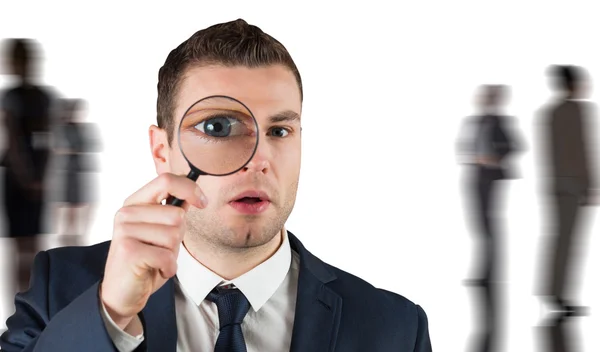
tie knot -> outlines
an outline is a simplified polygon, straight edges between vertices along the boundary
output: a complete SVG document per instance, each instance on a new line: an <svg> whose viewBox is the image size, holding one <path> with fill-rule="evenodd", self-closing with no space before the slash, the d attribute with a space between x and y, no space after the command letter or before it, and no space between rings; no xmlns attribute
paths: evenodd
<svg viewBox="0 0 600 352"><path fill-rule="evenodd" d="M238 288L231 289L215 288L209 294L207 298L217 305L220 324L220 330L229 325L241 324L250 307L249 302L243 293Z"/></svg>

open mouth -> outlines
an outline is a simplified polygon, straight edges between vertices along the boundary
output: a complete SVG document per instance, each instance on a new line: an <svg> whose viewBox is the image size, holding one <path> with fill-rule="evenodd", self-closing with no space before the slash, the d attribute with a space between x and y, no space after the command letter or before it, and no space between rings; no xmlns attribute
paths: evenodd
<svg viewBox="0 0 600 352"><path fill-rule="evenodd" d="M270 207L271 203L269 195L265 192L258 190L249 190L238 194L238 195L228 204L240 213L248 215L256 215L261 213L265 211Z"/></svg>
<svg viewBox="0 0 600 352"><path fill-rule="evenodd" d="M252 190L251 191L247 191L240 194L234 200L229 203L232 207L242 214L255 215L263 212L267 210L271 203L269 196L264 192Z"/></svg>
<svg viewBox="0 0 600 352"><path fill-rule="evenodd" d="M234 201L236 202L248 204L252 204L259 203L263 201L263 199L258 197L244 197Z"/></svg>

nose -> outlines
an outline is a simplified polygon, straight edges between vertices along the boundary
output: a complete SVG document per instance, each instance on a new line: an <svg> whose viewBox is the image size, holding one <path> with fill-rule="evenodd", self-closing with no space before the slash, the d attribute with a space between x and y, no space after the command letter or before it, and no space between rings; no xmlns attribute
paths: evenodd
<svg viewBox="0 0 600 352"><path fill-rule="evenodd" d="M257 172L261 172L266 174L269 171L270 167L271 152L268 143L262 143L258 144L256 151L249 163L244 167L243 172L250 172L248 171Z"/></svg>

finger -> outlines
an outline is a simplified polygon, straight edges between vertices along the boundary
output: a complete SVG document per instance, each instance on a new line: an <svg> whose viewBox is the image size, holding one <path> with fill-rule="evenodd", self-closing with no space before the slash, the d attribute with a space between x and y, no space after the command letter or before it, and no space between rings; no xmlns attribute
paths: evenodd
<svg viewBox="0 0 600 352"><path fill-rule="evenodd" d="M176 255L171 251L167 249L144 244L133 239L125 239L122 243L121 247L124 255L133 266L134 274L139 277L145 277L150 272L154 270L158 270L163 278L167 279L173 277L177 271L177 264Z"/></svg>
<svg viewBox="0 0 600 352"><path fill-rule="evenodd" d="M199 208L204 208L206 204L206 198L199 186L193 181L184 176L175 175L170 173L163 173L126 199L124 206L135 204L159 204L170 195L178 198L190 203Z"/></svg>
<svg viewBox="0 0 600 352"><path fill-rule="evenodd" d="M178 226L184 222L186 210L179 207L166 207L162 205L150 204L138 204L123 207L115 214L115 224L130 223L152 223L165 225Z"/></svg>
<svg viewBox="0 0 600 352"><path fill-rule="evenodd" d="M166 225L142 223L126 223L117 225L114 232L115 240L132 240L149 245L163 248L173 252L179 248L184 236L184 230L183 226L177 227Z"/></svg>

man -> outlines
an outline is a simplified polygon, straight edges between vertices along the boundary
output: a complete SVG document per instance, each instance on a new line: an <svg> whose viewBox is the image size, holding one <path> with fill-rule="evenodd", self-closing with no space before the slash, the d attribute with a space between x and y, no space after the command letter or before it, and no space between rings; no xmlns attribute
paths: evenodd
<svg viewBox="0 0 600 352"><path fill-rule="evenodd" d="M593 106L583 101L586 95L586 78L583 69L575 66L552 66L549 70L552 86L557 93L557 99L544 109L543 117L544 133L543 139L545 158L548 168L548 186L552 210L549 217L553 229L550 244L550 252L542 258L549 258L546 267L547 273L541 294L547 298L555 317L547 330L548 343L552 351L571 351L563 322L566 318L584 315L584 308L573 305L568 288L569 269L572 268L572 253L576 234L581 227L582 207L594 203L595 175L592 161L596 155L592 151L589 135L592 128L591 122Z"/></svg>
<svg viewBox="0 0 600 352"><path fill-rule="evenodd" d="M0 340L5 351L113 351L116 347L120 351L375 351L431 351L427 318L423 309L399 295L375 288L360 279L324 263L310 253L294 235L283 228L294 205L300 171L302 83L296 66L283 45L257 28L239 20L213 26L198 32L171 52L159 73L158 94L158 126L151 126L149 133L152 156L159 176L129 197L116 215L112 241L87 248L53 250L38 254L31 290L17 297L17 313L7 321L9 330ZM179 150L174 128L186 109L200 98L217 94L234 97L245 103L254 114L259 125L260 143L251 161L237 173L225 177L201 176L197 184L180 175L187 174L189 167ZM240 212L235 204L247 191L269 204L251 216ZM170 195L185 201L182 208L160 204Z"/></svg>
<svg viewBox="0 0 600 352"><path fill-rule="evenodd" d="M480 109L480 115L469 121L473 135L468 144L461 140L462 152L468 155L467 163L470 167L470 173L467 185L469 197L472 201L476 233L483 241L480 253L481 261L477 267L481 269L481 274L475 279L469 280L469 284L480 290L482 322L479 326L483 330L474 345L476 351L493 351L497 343L500 324L498 314L500 313L498 291L499 237L496 213L498 206L498 192L501 191L499 181L514 177L514 172L508 165L508 158L517 152L515 139L509 129L509 117L503 114L502 108L507 98L507 88L499 85L485 85L480 88L478 105Z"/></svg>
<svg viewBox="0 0 600 352"><path fill-rule="evenodd" d="M31 269L35 255L39 250L39 236L43 231L43 210L45 195L44 185L47 174L47 166L50 155L49 136L53 95L50 89L41 86L37 81L38 57L40 53L36 42L29 39L7 39L4 44L4 51L8 72L16 78L15 84L4 92L0 98L0 112L6 128L7 148L1 162L5 168L4 181L4 205L8 222L6 235L14 241L17 247L15 252L17 267L17 291L24 291L28 288Z"/></svg>

